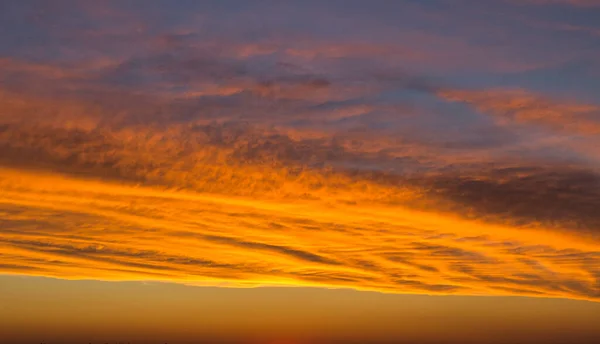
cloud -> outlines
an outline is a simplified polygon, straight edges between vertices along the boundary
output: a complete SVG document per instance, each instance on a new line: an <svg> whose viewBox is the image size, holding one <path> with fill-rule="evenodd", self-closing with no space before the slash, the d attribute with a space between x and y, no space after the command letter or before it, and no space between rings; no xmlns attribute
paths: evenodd
<svg viewBox="0 0 600 344"><path fill-rule="evenodd" d="M0 251L3 257L2 271L75 279L86 278L129 280L162 280L190 284L217 284L228 281L232 286L299 285L343 287L401 293L503 295L512 294L597 300L600 296L596 288L600 254L597 244L572 235L541 229L520 229L458 218L433 212L424 213L401 205L331 204L329 199L314 200L249 198L162 189L3 169L1 175L3 223Z"/></svg>
<svg viewBox="0 0 600 344"><path fill-rule="evenodd" d="M568 227L574 230L579 229L597 238L600 234L597 229L600 224L600 218L595 210L600 204L600 174L592 170L563 167L531 167L479 170L479 174L468 175L464 172L455 174L438 175L427 178L421 182L437 196L450 201L453 212L467 214L472 217L482 217L521 224L535 225L540 224L557 227Z"/></svg>
<svg viewBox="0 0 600 344"><path fill-rule="evenodd" d="M205 117L201 110L212 109L201 103L187 109L179 103L157 103L162 110L147 110L153 103L121 108L116 117L105 109L91 107L83 100L68 102L7 95L5 124L0 129L0 146L5 166L49 168L67 173L85 173L95 177L131 181L197 191L236 195L314 199L335 197L339 201L403 202L412 207L432 207L449 212L506 223L589 229L595 228L599 222L594 210L600 198L597 170L586 164L550 160L533 156L508 155L510 149L523 149L516 134L491 127L484 137L471 139L465 134L460 138L451 133L446 140L437 141L444 133L433 132L431 139L418 131L413 141L408 131L401 140L379 128L358 127L354 130L322 129L324 121L339 118L338 112L324 108L311 117L307 111L288 109L282 113L290 118L273 118L276 127L269 123L271 117L258 116L254 122ZM362 104L337 107L342 111L370 110ZM312 125L306 129L293 127L293 121L303 119ZM226 106L235 115L242 105L234 104ZM533 118L546 126L546 117ZM20 117L13 113L29 114Z"/></svg>
<svg viewBox="0 0 600 344"><path fill-rule="evenodd" d="M14 44L0 60L0 151L1 271L70 278L167 280L181 283L247 286L270 285L310 285L413 293L527 295L597 300L600 185L598 142L600 115L599 106L560 99L540 90L459 86L502 73L517 73L570 60L575 50L553 55L551 61L519 48L526 40L508 44L481 44L477 35L461 35L464 30L495 34L485 38L502 43L505 33L476 22L446 32L443 26L462 18L433 13L424 17L441 24L436 30L419 30L415 27L388 27L385 16L377 15L377 25L362 14L355 19L374 25L366 38L343 38L356 28L340 17L343 36L331 29L332 16L316 17L311 27L291 19L287 29L265 35L245 13L198 19L194 11L163 16L174 7L149 6L133 11L106 5L82 5L38 16L33 25L18 32L40 38L22 46L0 36L0 46ZM11 10L36 15L34 4ZM65 13L84 12L83 22L75 14L59 24ZM276 25L281 16L272 15L265 27ZM283 5L269 10L286 12L291 9Z"/></svg>
<svg viewBox="0 0 600 344"><path fill-rule="evenodd" d="M600 131L600 107L590 104L580 104L573 102L563 102L530 92L522 90L487 90L481 91L459 90L445 90L438 92L440 96L451 101L464 102L473 106L483 112L496 116L499 121L509 120L521 123L530 123L544 126L557 131L564 131L571 134L590 135L597 135Z"/></svg>
<svg viewBox="0 0 600 344"><path fill-rule="evenodd" d="M597 300L598 236L592 232L599 220L593 209L600 198L597 175L591 171L544 166L501 168L500 161L486 169L485 164L448 166L443 160L425 160L423 148L405 150L404 160L385 152L390 146L376 140L355 146L352 136L291 137L282 131L235 122L213 123L166 121L160 126L112 119L107 114L90 115L105 121L86 127L75 124L88 118L72 116L73 125L68 125L69 112L61 120L48 122L6 121L0 132L4 168L1 182L3 271L76 279L158 280L215 285L226 282L236 286L282 285L304 285L432 294L525 295ZM49 103L24 102L15 110L25 114L27 106L53 111ZM382 170L385 165L414 168L410 174ZM27 169L62 171L64 176L41 174ZM369 163L373 170L352 168ZM87 113L84 108L75 108L74 113ZM77 179L82 174L94 180Z"/></svg>
<svg viewBox="0 0 600 344"><path fill-rule="evenodd" d="M600 7L600 1L596 0L518 0L512 2L519 3L531 4L542 5L566 5L578 7Z"/></svg>

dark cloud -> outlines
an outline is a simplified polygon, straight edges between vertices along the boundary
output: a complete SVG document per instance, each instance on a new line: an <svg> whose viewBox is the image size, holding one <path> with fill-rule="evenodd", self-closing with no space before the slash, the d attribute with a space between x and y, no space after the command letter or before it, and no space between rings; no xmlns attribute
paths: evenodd
<svg viewBox="0 0 600 344"><path fill-rule="evenodd" d="M417 289L421 289L425 291L434 292L451 292L460 291L461 287L454 285L444 285L440 284L436 285L431 285L423 283L418 281L406 280L394 280L395 283L400 286L405 286L416 287Z"/></svg>
<svg viewBox="0 0 600 344"><path fill-rule="evenodd" d="M34 267L26 266L11 264L0 264L0 269L6 271L22 271L35 270L39 270L39 269Z"/></svg>
<svg viewBox="0 0 600 344"><path fill-rule="evenodd" d="M440 270L435 267L417 263L394 255L386 255L385 258L391 261L403 264L410 266L415 267L424 271L434 272L438 272Z"/></svg>
<svg viewBox="0 0 600 344"><path fill-rule="evenodd" d="M598 234L596 230L600 225L600 218L596 210L600 205L600 175L592 170L574 168L548 167L530 167L532 168L506 169L498 169L472 176L464 175L455 175L437 176L425 181L431 188L433 192L457 205L455 210L460 212L460 208L467 209L474 215L512 221L516 224L523 224L540 222L550 225L565 226L587 230L597 238Z"/></svg>
<svg viewBox="0 0 600 344"><path fill-rule="evenodd" d="M331 265L338 265L339 263L332 260L316 254L295 249L289 247L269 244L245 241L232 238L217 236L204 236L202 239L234 246L260 250L272 251L293 257L301 260Z"/></svg>

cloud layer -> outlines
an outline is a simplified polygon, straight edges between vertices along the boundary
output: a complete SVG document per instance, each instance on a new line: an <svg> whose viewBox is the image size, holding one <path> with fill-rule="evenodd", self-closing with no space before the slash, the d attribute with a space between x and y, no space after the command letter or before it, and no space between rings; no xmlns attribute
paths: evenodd
<svg viewBox="0 0 600 344"><path fill-rule="evenodd" d="M23 41L0 33L0 258L0 272L53 276L71 279L95 278L113 280L146 279L229 286L306 285L412 293L543 296L596 300L600 299L600 137L600 106L592 96L599 80L588 77L598 70L594 23L585 21L593 2L559 1L498 2L493 5L462 4L459 11L409 2L364 8L358 1L345 6L318 3L244 6L234 0L222 7L197 3L188 8L158 1L138 9L114 2L64 4L57 10L35 1L3 4L0 28L29 37ZM555 17L556 3L568 4L580 27ZM564 85L547 83L548 78L564 78ZM21 17L31 18L33 24L23 28ZM388 17L391 12L402 13L406 20ZM508 14L499 18L496 6Z"/></svg>
<svg viewBox="0 0 600 344"><path fill-rule="evenodd" d="M232 286L301 285L356 288L381 291L437 294L520 295L563 297L592 300L598 299L598 258L597 244L576 237L541 229L520 229L413 210L400 206L353 205L320 200L264 201L259 198L228 197L76 179L20 171L2 170L2 241L3 271L69 278L164 280L184 283Z"/></svg>

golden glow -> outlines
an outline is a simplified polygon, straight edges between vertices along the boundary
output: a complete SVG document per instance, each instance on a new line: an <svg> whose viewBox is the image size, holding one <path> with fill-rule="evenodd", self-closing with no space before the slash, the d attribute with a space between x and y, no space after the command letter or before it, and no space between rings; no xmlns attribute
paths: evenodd
<svg viewBox="0 0 600 344"><path fill-rule="evenodd" d="M527 230L463 219L433 211L417 211L397 205L350 204L324 198L300 201L255 197L249 198L168 190L8 169L1 169L0 198L3 226L0 242L1 270L5 272L75 279L130 280L156 280L198 285L245 287L273 285L348 288L397 293L485 295L522 295L597 300L595 272L598 268L598 243L541 228Z"/></svg>

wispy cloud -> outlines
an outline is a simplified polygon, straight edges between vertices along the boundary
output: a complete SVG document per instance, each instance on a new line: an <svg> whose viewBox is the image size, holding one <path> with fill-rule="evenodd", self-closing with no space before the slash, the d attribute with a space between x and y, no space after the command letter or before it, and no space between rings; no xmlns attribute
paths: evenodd
<svg viewBox="0 0 600 344"><path fill-rule="evenodd" d="M478 91L446 90L439 94L450 101L458 101L467 103L482 111L495 116L500 120L506 120L524 123L531 123L541 125L557 131L565 131L572 134L593 135L600 133L600 107L596 105L581 104L563 101L563 102L522 90L494 90Z"/></svg>
<svg viewBox="0 0 600 344"><path fill-rule="evenodd" d="M541 229L519 229L459 219L430 212L420 212L401 206L382 205L375 206L332 203L329 199L301 201L280 199L275 201L170 191L7 170L2 170L2 240L3 271L76 279L85 278L140 280L162 280L193 284L215 284L226 282L234 286L287 285L303 285L356 288L389 292L483 294L505 295L510 294L573 298L598 300L597 279L599 253L596 244L575 237Z"/></svg>

